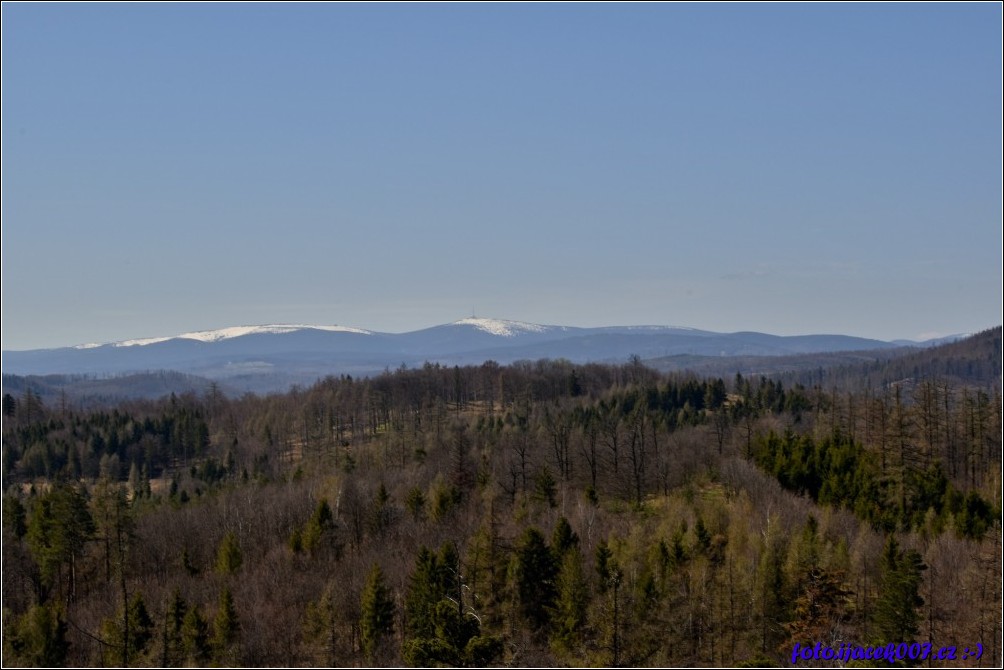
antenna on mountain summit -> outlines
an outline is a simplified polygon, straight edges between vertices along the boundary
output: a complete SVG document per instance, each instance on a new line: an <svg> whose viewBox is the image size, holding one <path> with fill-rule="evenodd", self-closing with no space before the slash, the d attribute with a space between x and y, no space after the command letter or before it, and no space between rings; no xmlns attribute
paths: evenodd
<svg viewBox="0 0 1004 670"><path fill-rule="evenodd" d="M472 317L470 318L477 318L476 315L476 310L473 306L472 309Z"/></svg>

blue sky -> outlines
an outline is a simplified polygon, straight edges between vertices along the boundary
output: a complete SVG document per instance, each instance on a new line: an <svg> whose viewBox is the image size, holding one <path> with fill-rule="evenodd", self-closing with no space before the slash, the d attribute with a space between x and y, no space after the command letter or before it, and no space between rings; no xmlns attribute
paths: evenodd
<svg viewBox="0 0 1004 670"><path fill-rule="evenodd" d="M342 324L397 333L477 315L565 325L668 324L724 331L757 330L779 334L836 332L889 339L975 331L1001 323L1001 4L622 5L54 5L17 3L2 8L2 348L49 347L262 323Z"/></svg>

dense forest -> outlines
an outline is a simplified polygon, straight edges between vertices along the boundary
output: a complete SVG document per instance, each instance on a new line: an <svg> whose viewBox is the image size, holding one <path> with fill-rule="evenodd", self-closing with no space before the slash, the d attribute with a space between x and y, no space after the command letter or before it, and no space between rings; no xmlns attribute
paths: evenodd
<svg viewBox="0 0 1004 670"><path fill-rule="evenodd" d="M218 389L86 408L43 400L29 388L3 396L3 665L198 666L408 665L791 666L794 647L918 643L957 647L957 659L923 661L930 666L999 666L1001 649L1001 328L961 342L867 368L819 370L815 382L738 373L723 378L658 372L634 359L623 365L574 365L565 361L400 368L371 378L332 377L281 395L229 397ZM843 666L843 662L799 660L800 665Z"/></svg>

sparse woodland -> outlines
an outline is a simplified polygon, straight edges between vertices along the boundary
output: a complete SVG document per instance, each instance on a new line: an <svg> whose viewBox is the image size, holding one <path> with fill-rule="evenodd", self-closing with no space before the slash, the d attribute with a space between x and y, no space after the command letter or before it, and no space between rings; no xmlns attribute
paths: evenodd
<svg viewBox="0 0 1004 670"><path fill-rule="evenodd" d="M563 361L401 369L368 379L332 378L279 395L229 398L216 391L91 409L47 405L30 392L3 397L3 662L5 666L302 666L405 665L428 666L791 666L792 645L921 642L984 649L981 658L930 665L995 667L1001 664L1001 328L995 328L952 348L928 351L932 366L869 372L868 386L844 369L816 388L757 376L718 378L660 374L633 360L625 365L574 365Z"/></svg>

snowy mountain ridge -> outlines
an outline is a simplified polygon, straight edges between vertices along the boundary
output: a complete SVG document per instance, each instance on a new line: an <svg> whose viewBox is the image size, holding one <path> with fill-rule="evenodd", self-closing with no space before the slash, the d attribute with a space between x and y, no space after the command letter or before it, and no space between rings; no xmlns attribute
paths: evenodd
<svg viewBox="0 0 1004 670"><path fill-rule="evenodd" d="M173 336L164 336L130 339L112 342L79 344L71 347L79 351L105 347L142 347L177 340L189 340L211 343L243 337L249 335L284 334L302 331L314 331L348 333L363 335L389 334L353 327L336 325L284 324L255 325L237 326L209 330L188 332ZM608 326L597 328L582 328L539 324L515 320L488 318L471 316L437 328L465 326L485 334L508 339L516 338L523 335L563 334L588 331L607 332L647 332L674 331L700 333L705 332L690 327L648 325L634 326Z"/></svg>
<svg viewBox="0 0 1004 670"><path fill-rule="evenodd" d="M518 321L474 317L470 317L454 322L450 325L472 326L483 332L502 337L514 337L522 333L544 333L556 330L567 330L567 328L555 326L548 326Z"/></svg>
<svg viewBox="0 0 1004 670"><path fill-rule="evenodd" d="M334 325L275 324L270 325L240 326L211 330L190 332L171 337L163 337L141 338L109 343L92 343L74 346L75 349L91 349L103 346L123 347L144 346L164 342L175 339L193 340L210 343L249 335L266 334L282 334L305 330L313 330L331 332L347 332L367 335L373 333L363 329Z"/></svg>
<svg viewBox="0 0 1004 670"><path fill-rule="evenodd" d="M449 365L479 365L489 360L500 364L545 359L563 359L576 364L595 362L622 362L634 357L648 360L676 356L773 356L819 352L876 350L898 346L890 342L842 335L781 336L752 332L720 333L690 328L646 325L586 327L544 325L520 321L471 316L454 322L403 333L389 333L337 325L274 324L240 326L189 332L171 337L134 338L103 344L3 352L3 373L19 375L71 374L101 376L164 370L220 380L239 380L249 388L281 389L283 383L308 383L327 375L367 375L390 369L434 363Z"/></svg>

